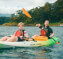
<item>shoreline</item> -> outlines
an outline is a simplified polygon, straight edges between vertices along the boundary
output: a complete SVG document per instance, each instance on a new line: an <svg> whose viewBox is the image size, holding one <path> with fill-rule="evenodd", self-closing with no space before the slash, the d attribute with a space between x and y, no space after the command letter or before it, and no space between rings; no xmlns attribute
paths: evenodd
<svg viewBox="0 0 63 59"><path fill-rule="evenodd" d="M1 25L0 26L17 26L18 23L12 22L14 23L5 23ZM60 24L63 24L63 23L50 23L50 26L60 26ZM25 26L35 26L37 24L25 24ZM42 23L41 25L43 25Z"/></svg>

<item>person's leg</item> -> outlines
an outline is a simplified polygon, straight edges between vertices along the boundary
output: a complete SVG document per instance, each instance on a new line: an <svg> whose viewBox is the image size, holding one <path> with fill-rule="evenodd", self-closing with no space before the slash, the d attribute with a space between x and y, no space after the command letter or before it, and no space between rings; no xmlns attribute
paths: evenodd
<svg viewBox="0 0 63 59"><path fill-rule="evenodd" d="M5 41L10 42L14 42L18 41L18 38L16 36L12 36L12 37Z"/></svg>
<svg viewBox="0 0 63 59"><path fill-rule="evenodd" d="M1 39L0 40L1 41L5 41L10 38L7 36L6 36Z"/></svg>
<svg viewBox="0 0 63 59"><path fill-rule="evenodd" d="M32 37L32 38L37 37L40 35L35 35L33 36Z"/></svg>

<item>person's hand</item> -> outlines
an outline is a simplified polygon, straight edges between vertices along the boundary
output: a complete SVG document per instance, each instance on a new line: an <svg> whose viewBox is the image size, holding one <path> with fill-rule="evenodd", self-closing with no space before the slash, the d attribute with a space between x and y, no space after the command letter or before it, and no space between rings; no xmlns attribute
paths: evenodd
<svg viewBox="0 0 63 59"><path fill-rule="evenodd" d="M19 37L20 37L20 35L16 36Z"/></svg>
<svg viewBox="0 0 63 59"><path fill-rule="evenodd" d="M49 36L50 38L54 36L54 33L53 33Z"/></svg>
<svg viewBox="0 0 63 59"><path fill-rule="evenodd" d="M21 40L23 37L24 36L20 36Z"/></svg>
<svg viewBox="0 0 63 59"><path fill-rule="evenodd" d="M40 24L36 24L36 27L40 27Z"/></svg>
<svg viewBox="0 0 63 59"><path fill-rule="evenodd" d="M52 36L53 35L48 36L51 38Z"/></svg>
<svg viewBox="0 0 63 59"><path fill-rule="evenodd" d="M32 41L32 39L29 39L29 41Z"/></svg>

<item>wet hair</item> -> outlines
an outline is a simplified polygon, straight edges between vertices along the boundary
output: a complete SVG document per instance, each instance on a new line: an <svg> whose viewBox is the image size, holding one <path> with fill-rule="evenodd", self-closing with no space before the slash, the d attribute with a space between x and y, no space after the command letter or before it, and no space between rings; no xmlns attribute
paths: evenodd
<svg viewBox="0 0 63 59"><path fill-rule="evenodd" d="M21 24L23 26L25 25L23 24L25 23L22 22L18 23L19 28Z"/></svg>
<svg viewBox="0 0 63 59"><path fill-rule="evenodd" d="M45 22L48 21L49 23L49 20L45 20Z"/></svg>

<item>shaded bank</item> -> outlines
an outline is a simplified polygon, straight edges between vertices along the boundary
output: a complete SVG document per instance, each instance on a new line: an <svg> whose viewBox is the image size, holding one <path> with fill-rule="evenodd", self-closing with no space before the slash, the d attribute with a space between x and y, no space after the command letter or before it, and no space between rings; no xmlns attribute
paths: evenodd
<svg viewBox="0 0 63 59"><path fill-rule="evenodd" d="M17 26L17 24L19 23L15 22L10 23L12 22L8 23L5 23L1 25L4 26ZM50 23L50 26L60 26L60 24L63 24L63 23L58 23L60 22L56 23ZM35 26L37 24L25 24L25 26ZM43 24L42 23L42 25L43 25Z"/></svg>

